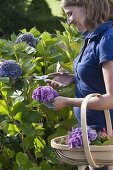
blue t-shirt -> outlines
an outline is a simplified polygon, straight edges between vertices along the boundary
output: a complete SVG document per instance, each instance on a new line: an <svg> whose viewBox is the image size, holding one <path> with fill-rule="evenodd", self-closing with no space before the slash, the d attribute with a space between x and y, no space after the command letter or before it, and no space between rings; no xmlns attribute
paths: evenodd
<svg viewBox="0 0 113 170"><path fill-rule="evenodd" d="M107 21L107 22L100 25L94 32L86 34L84 44L79 55L77 57L74 62L74 67L75 81L76 89L75 87L76 93L76 97L79 98L83 98L87 95L91 93L96 93L105 94L106 92L103 76L102 69L102 63L108 61L113 60L113 30L112 26L113 22L109 21ZM101 130L101 129L106 127L104 115L103 111L100 111L88 109L87 112L87 121L88 125L93 125L97 130ZM80 123L80 108L78 107L74 107L74 113ZM113 123L113 110L110 110L111 117Z"/></svg>

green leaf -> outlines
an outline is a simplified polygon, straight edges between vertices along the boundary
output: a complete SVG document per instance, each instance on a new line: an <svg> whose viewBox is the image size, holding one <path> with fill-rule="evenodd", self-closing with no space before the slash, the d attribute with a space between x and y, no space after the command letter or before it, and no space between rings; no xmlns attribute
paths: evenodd
<svg viewBox="0 0 113 170"><path fill-rule="evenodd" d="M32 123L34 129L37 130L41 131L44 130L43 125L43 123Z"/></svg>
<svg viewBox="0 0 113 170"><path fill-rule="evenodd" d="M54 109L56 107L51 103L43 103L46 107L50 109Z"/></svg>
<svg viewBox="0 0 113 170"><path fill-rule="evenodd" d="M59 160L59 162L60 164L59 165L56 165L52 167L52 170L68 170L68 167L66 168L66 166L62 164L64 164L64 162ZM75 167L76 170L76 167ZM69 168L69 169L71 169ZM60 162L61 162L61 163Z"/></svg>
<svg viewBox="0 0 113 170"><path fill-rule="evenodd" d="M38 137L34 139L34 143L36 147L41 148L43 149L46 144L44 139L40 138L42 137Z"/></svg>
<svg viewBox="0 0 113 170"><path fill-rule="evenodd" d="M27 111L28 113L28 110L23 102L18 102L14 103L14 104L10 112L10 114L14 116L19 112L21 112L25 114Z"/></svg>
<svg viewBox="0 0 113 170"><path fill-rule="evenodd" d="M68 119L64 119L61 123L61 126L62 124L67 131L71 130L74 125L78 124L77 118L76 120L74 116L72 116L72 117Z"/></svg>
<svg viewBox="0 0 113 170"><path fill-rule="evenodd" d="M41 56L42 54L42 56L46 54L44 47L44 45L42 41L41 41L37 44L36 49Z"/></svg>
<svg viewBox="0 0 113 170"><path fill-rule="evenodd" d="M23 135L24 134L28 136L34 136L35 135L35 131L32 126L31 124L25 123L27 124L24 123L21 128L22 128Z"/></svg>
<svg viewBox="0 0 113 170"><path fill-rule="evenodd" d="M8 148L7 148L4 146L3 150L5 151L3 152L7 154L9 158L13 158L15 154L15 152L11 150Z"/></svg>
<svg viewBox="0 0 113 170"><path fill-rule="evenodd" d="M93 141L92 140L91 145L102 145L102 144L98 139Z"/></svg>
<svg viewBox="0 0 113 170"><path fill-rule="evenodd" d="M41 165L41 169L44 170L52 170L51 166L50 165L50 164L45 161L42 161L40 165Z"/></svg>
<svg viewBox="0 0 113 170"><path fill-rule="evenodd" d="M12 34L11 35L11 39L14 43L16 41L17 37L15 33L14 33Z"/></svg>
<svg viewBox="0 0 113 170"><path fill-rule="evenodd" d="M52 39L51 34L45 31L45 32L42 33L41 37L44 41L51 40Z"/></svg>
<svg viewBox="0 0 113 170"><path fill-rule="evenodd" d="M34 148L33 141L34 141L34 137L30 136L26 136L28 137L23 138L22 145L25 151L26 150L27 151L29 149L33 149Z"/></svg>
<svg viewBox="0 0 113 170"><path fill-rule="evenodd" d="M0 81L4 83L9 83L9 79L10 81L9 77L0 77Z"/></svg>
<svg viewBox="0 0 113 170"><path fill-rule="evenodd" d="M109 139L102 144L104 145L113 145L113 139Z"/></svg>
<svg viewBox="0 0 113 170"><path fill-rule="evenodd" d="M58 134L54 133L55 134L49 135L47 140L50 145L51 145L51 140L54 138L58 137Z"/></svg>
<svg viewBox="0 0 113 170"><path fill-rule="evenodd" d="M16 159L17 163L22 167L25 169L33 168L32 167L32 163L30 159L28 158L27 154L20 152L18 154L17 152Z"/></svg>
<svg viewBox="0 0 113 170"><path fill-rule="evenodd" d="M2 120L4 121L0 122L0 129L4 129L7 124L7 120Z"/></svg>
<svg viewBox="0 0 113 170"><path fill-rule="evenodd" d="M57 132L58 136L62 136L67 134L67 130L63 127L65 126L60 125L59 127L58 125Z"/></svg>
<svg viewBox="0 0 113 170"><path fill-rule="evenodd" d="M25 29L20 30L21 33L26 33L28 31Z"/></svg>
<svg viewBox="0 0 113 170"><path fill-rule="evenodd" d="M32 58L28 58L28 59L23 60L21 64L22 69L24 73L24 74L26 77L32 73L34 72L32 71L34 71L37 64L38 63L33 63L32 60Z"/></svg>
<svg viewBox="0 0 113 170"><path fill-rule="evenodd" d="M4 60L6 57L6 60L8 55L8 59L12 59L11 55L15 54L14 53L14 49L13 44L12 42L8 40L9 41L3 41L3 39L1 43L0 41L0 52L3 56ZM4 44L3 45L3 43L4 43ZM14 60L14 57L13 58Z"/></svg>
<svg viewBox="0 0 113 170"><path fill-rule="evenodd" d="M30 33L31 33L35 36L33 37L38 37L41 33L35 28L37 27L33 27L30 31Z"/></svg>
<svg viewBox="0 0 113 170"><path fill-rule="evenodd" d="M6 102L4 100L0 100L0 115L8 115L9 113L9 112Z"/></svg>
<svg viewBox="0 0 113 170"><path fill-rule="evenodd" d="M36 49L32 47L30 47L30 46L26 48L25 51L27 54L33 54L31 53L35 54L36 53Z"/></svg>
<svg viewBox="0 0 113 170"><path fill-rule="evenodd" d="M44 149L44 151L43 151L45 156L46 156L47 163L48 162L52 164L59 164L59 160L57 156L53 150L54 149L49 146L51 145L47 145Z"/></svg>
<svg viewBox="0 0 113 170"><path fill-rule="evenodd" d="M8 169L9 167L9 159L8 155L4 153L0 153L0 164L1 162L4 167L4 169Z"/></svg>
<svg viewBox="0 0 113 170"><path fill-rule="evenodd" d="M12 135L16 135L16 134L20 133L20 131L18 127L14 124L6 124L8 125L4 128L7 130L8 134Z"/></svg>
<svg viewBox="0 0 113 170"><path fill-rule="evenodd" d="M0 169L2 169L2 163L0 161Z"/></svg>
<svg viewBox="0 0 113 170"><path fill-rule="evenodd" d="M19 43L14 46L14 50L17 52L24 52L27 46L28 48L28 46L25 42L21 42Z"/></svg>
<svg viewBox="0 0 113 170"><path fill-rule="evenodd" d="M28 121L29 123L36 122L41 119L43 118L42 114L36 111L31 111L30 110L29 115Z"/></svg>
<svg viewBox="0 0 113 170"><path fill-rule="evenodd" d="M14 119L20 122L22 122L22 112L18 112L14 117Z"/></svg>
<svg viewBox="0 0 113 170"><path fill-rule="evenodd" d="M30 169L28 170L41 170L41 167L35 167Z"/></svg>

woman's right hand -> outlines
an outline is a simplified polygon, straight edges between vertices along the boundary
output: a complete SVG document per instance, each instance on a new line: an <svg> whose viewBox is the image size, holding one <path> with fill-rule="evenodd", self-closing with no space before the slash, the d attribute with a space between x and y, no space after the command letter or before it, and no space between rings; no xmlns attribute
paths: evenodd
<svg viewBox="0 0 113 170"><path fill-rule="evenodd" d="M73 83L74 82L74 78L75 78L73 74L68 74L70 73L66 72L66 70L63 69L59 70L58 74L57 72L56 75L52 80L50 79L46 79L45 81L47 84L48 85L53 87L54 88L64 87L69 85Z"/></svg>

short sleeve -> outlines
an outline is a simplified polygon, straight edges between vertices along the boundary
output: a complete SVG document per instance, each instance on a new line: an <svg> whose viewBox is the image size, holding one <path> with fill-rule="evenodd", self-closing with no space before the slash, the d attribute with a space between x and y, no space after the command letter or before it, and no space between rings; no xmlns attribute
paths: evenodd
<svg viewBox="0 0 113 170"><path fill-rule="evenodd" d="M107 35L101 38L103 39L100 40L99 49L99 57L98 55L99 59L99 64L101 64L103 62L113 60L113 35Z"/></svg>

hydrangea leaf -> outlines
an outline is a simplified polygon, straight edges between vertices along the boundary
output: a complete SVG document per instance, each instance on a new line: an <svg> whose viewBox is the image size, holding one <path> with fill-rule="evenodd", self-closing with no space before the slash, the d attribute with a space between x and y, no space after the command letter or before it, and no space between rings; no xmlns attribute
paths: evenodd
<svg viewBox="0 0 113 170"><path fill-rule="evenodd" d="M8 134L9 135L13 135L13 136L19 133L20 133L20 131L18 127L14 124L7 124L5 128L4 126L4 128Z"/></svg>
<svg viewBox="0 0 113 170"><path fill-rule="evenodd" d="M35 167L30 169L28 170L41 170L41 167Z"/></svg>
<svg viewBox="0 0 113 170"><path fill-rule="evenodd" d="M13 34L11 34L11 39L14 43L17 37L15 33L13 31Z"/></svg>
<svg viewBox="0 0 113 170"><path fill-rule="evenodd" d="M31 33L36 37L40 35L41 33L35 28L37 27L33 27L30 31L30 33Z"/></svg>
<svg viewBox="0 0 113 170"><path fill-rule="evenodd" d="M9 112L6 102L4 100L0 100L0 115L8 115L9 113Z"/></svg>
<svg viewBox="0 0 113 170"><path fill-rule="evenodd" d="M45 146L46 144L44 139L40 137L38 137L34 139L34 145L37 150L38 148L40 153L41 151Z"/></svg>
<svg viewBox="0 0 113 170"><path fill-rule="evenodd" d="M45 32L42 33L41 37L44 41L51 40L52 39L51 34L45 31Z"/></svg>
<svg viewBox="0 0 113 170"><path fill-rule="evenodd" d="M24 137L23 140L22 144L24 149L26 150L31 149L35 148L34 147L33 143L34 137L30 136L26 136L28 137Z"/></svg>
<svg viewBox="0 0 113 170"><path fill-rule="evenodd" d="M41 169L46 170L52 170L52 169L49 163L45 161L42 161L41 164Z"/></svg>
<svg viewBox="0 0 113 170"><path fill-rule="evenodd" d="M27 46L28 48L28 45L24 42L20 42L22 43L19 43L14 46L14 50L17 52L24 52Z"/></svg>
<svg viewBox="0 0 113 170"><path fill-rule="evenodd" d="M20 30L21 33L26 33L28 31L25 29Z"/></svg>
<svg viewBox="0 0 113 170"><path fill-rule="evenodd" d="M30 46L25 49L25 50L27 54L29 54L36 53L36 49L32 47L30 47Z"/></svg>
<svg viewBox="0 0 113 170"><path fill-rule="evenodd" d="M32 164L31 160L29 159L27 154L25 153L19 152L18 154L17 152L16 159L17 163L24 169L28 169L33 167Z"/></svg>
<svg viewBox="0 0 113 170"><path fill-rule="evenodd" d="M9 77L0 77L0 81L4 83L9 83L10 81Z"/></svg>
<svg viewBox="0 0 113 170"><path fill-rule="evenodd" d="M35 131L32 126L31 124L26 123L25 122L21 128L22 131L25 135L30 136L34 136L35 135Z"/></svg>
<svg viewBox="0 0 113 170"><path fill-rule="evenodd" d="M52 109L56 107L51 103L43 103L44 105L50 109Z"/></svg>

